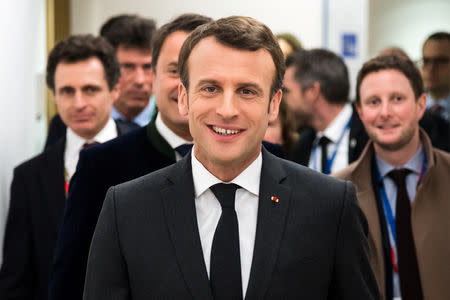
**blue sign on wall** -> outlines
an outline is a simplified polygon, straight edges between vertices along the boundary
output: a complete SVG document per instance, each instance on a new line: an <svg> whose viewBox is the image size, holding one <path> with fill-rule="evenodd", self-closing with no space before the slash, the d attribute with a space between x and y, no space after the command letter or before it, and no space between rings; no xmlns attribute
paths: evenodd
<svg viewBox="0 0 450 300"><path fill-rule="evenodd" d="M341 44L342 56L345 58L355 58L357 55L357 38L356 34L352 33L346 33L342 34Z"/></svg>

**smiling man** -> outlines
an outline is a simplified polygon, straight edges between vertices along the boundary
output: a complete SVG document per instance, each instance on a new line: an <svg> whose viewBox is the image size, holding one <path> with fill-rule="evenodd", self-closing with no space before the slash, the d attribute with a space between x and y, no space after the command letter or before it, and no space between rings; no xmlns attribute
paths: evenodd
<svg viewBox="0 0 450 300"><path fill-rule="evenodd" d="M419 71L409 59L403 59L393 56L381 56L366 62L357 77L356 108L370 139L360 158L336 176L353 181L357 190L357 197L369 223L369 241L371 262L383 299L392 299L400 296L404 299L445 299L450 293L449 281L450 269L441 265L449 260L450 246L450 210L448 177L450 173L450 154L433 148L427 135L418 125L426 107L426 98L421 77Z"/></svg>
<svg viewBox="0 0 450 300"><path fill-rule="evenodd" d="M10 206L5 235L3 264L0 273L0 299L47 299L53 253L64 209L68 185L75 170L80 151L93 143L101 143L116 137L123 130L110 118L110 110L119 93L116 84L120 76L120 68L115 56L114 50L104 38L87 35L76 35L59 42L49 54L47 66L47 85L52 90L61 118L68 128L66 134L40 155L22 164L15 169L11 190Z"/></svg>
<svg viewBox="0 0 450 300"><path fill-rule="evenodd" d="M111 188L107 194L91 245L86 280L84 299L250 299L277 299L294 298L317 299L377 299L377 288L368 260L365 220L357 205L354 190L349 182L342 182L274 156L262 147L262 140L269 122L276 119L282 94L281 87L285 67L283 55L270 29L254 19L234 16L209 23L194 30L184 43L179 55L179 68L181 83L178 88L178 106L181 116L188 119L190 131L194 141L194 151L174 165L129 182Z"/></svg>

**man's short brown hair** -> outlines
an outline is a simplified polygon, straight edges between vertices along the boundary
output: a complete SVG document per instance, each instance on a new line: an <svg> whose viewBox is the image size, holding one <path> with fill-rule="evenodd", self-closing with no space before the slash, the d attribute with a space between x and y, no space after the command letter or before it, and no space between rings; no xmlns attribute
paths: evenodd
<svg viewBox="0 0 450 300"><path fill-rule="evenodd" d="M363 80L366 76L372 73L377 72L384 70L396 70L402 73L409 81L414 93L416 101L424 92L423 81L420 72L415 65L410 59L401 58L395 55L387 55L385 56L379 56L372 59L366 62L360 70L357 77L356 94L356 103L360 106L360 87Z"/></svg>
<svg viewBox="0 0 450 300"><path fill-rule="evenodd" d="M181 81L187 90L188 88L188 66L187 62L193 48L202 40L208 37L214 37L220 43L228 47L241 50L256 51L260 49L264 49L268 51L272 57L276 69L271 89L271 98L282 86L282 82L285 70L285 66L284 57L276 38L268 27L260 22L250 17L236 16L230 16L201 26L194 30L186 40L181 49L179 57L178 66Z"/></svg>
<svg viewBox="0 0 450 300"><path fill-rule="evenodd" d="M46 75L46 82L49 88L54 92L55 90L54 79L56 68L59 63L75 63L89 59L93 57L98 58L101 62L103 66L106 80L108 84L109 89L113 90L117 83L120 77L120 66L117 60L114 49L106 39L102 37L95 37L89 34L84 35L72 35L65 39L57 43L48 56Z"/></svg>
<svg viewBox="0 0 450 300"><path fill-rule="evenodd" d="M212 19L208 17L202 15L196 14L182 14L170 22L164 25L156 31L154 35L151 43L152 57L152 68L156 74L156 67L160 54L161 49L165 41L170 34L179 31L190 33L199 26L212 21Z"/></svg>

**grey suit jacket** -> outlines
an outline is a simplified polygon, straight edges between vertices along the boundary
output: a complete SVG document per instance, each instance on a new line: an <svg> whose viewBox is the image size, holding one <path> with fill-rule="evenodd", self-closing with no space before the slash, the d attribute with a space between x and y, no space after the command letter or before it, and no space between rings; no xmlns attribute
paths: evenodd
<svg viewBox="0 0 450 300"><path fill-rule="evenodd" d="M290 162L275 157L263 149L263 159L255 247L246 299L281 299L292 298L315 299L378 299L378 290L369 264L367 239L367 223L357 204L353 187L350 183L337 180ZM212 299L197 226L190 155L176 164L126 183L111 188L106 197L90 249L84 294L84 299ZM278 203L271 202L271 195L280 198Z"/></svg>

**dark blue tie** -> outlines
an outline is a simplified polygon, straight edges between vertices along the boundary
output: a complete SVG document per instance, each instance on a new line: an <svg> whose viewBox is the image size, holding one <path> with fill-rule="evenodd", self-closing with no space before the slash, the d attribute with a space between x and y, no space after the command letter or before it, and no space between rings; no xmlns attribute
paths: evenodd
<svg viewBox="0 0 450 300"><path fill-rule="evenodd" d="M183 157L189 153L192 148L193 144L183 144L179 146L174 149Z"/></svg>
<svg viewBox="0 0 450 300"><path fill-rule="evenodd" d="M238 223L235 207L235 193L239 186L235 184L227 184L221 183L215 185L210 188L220 202L222 209L222 213L215 231L212 245L210 265L210 279L213 296L215 300L222 299L243 299L241 271Z"/></svg>

